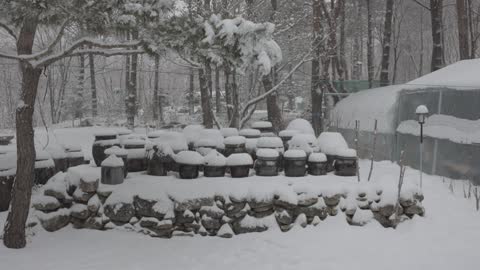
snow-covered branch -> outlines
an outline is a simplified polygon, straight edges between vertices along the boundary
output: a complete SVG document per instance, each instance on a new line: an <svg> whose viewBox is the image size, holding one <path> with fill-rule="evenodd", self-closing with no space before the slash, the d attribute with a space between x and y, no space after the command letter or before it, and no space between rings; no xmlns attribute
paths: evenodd
<svg viewBox="0 0 480 270"><path fill-rule="evenodd" d="M14 38L14 40L17 40L17 37L14 30L7 25L8 24L1 21L0 22L0 28L4 29L10 36Z"/></svg>
<svg viewBox="0 0 480 270"><path fill-rule="evenodd" d="M56 35L55 38L49 46L44 50L40 52L35 54L35 55L37 59L53 53L55 48L57 45L61 40L64 34L64 30L65 30L67 26L70 21L70 17L66 19L65 19L61 25L59 30Z"/></svg>
<svg viewBox="0 0 480 270"><path fill-rule="evenodd" d="M310 57L311 51L306 54L305 55L297 64L279 83L263 94L247 102L247 103L242 111L243 112L239 115L243 115L247 114L247 116L241 119L240 124L240 126L243 126L248 119L248 115L247 112L250 107L256 104L278 90L293 74L297 70L305 63L312 60L311 59Z"/></svg>

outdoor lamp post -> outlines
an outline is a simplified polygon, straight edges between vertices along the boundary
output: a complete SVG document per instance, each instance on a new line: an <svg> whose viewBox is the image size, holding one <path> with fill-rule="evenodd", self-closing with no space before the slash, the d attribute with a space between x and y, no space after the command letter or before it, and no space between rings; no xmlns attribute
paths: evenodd
<svg viewBox="0 0 480 270"><path fill-rule="evenodd" d="M423 168L423 126L425 123L425 121L429 112L427 107L425 105L421 105L416 108L416 113L418 120L419 125L420 123L420 187L422 187L423 181L422 182Z"/></svg>

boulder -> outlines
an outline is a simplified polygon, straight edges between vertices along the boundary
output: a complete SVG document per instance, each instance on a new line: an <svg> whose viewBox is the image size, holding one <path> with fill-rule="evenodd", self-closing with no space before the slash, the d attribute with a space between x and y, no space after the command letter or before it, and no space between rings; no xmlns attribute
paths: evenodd
<svg viewBox="0 0 480 270"><path fill-rule="evenodd" d="M46 231L53 232L61 229L69 224L70 220L70 211L64 208L60 209L55 212L47 213L48 214L43 213L39 213L38 217L42 226Z"/></svg>
<svg viewBox="0 0 480 270"><path fill-rule="evenodd" d="M205 215L214 219L219 219L220 221L224 215L226 213L215 204L212 206L202 206L199 211L199 212L201 216Z"/></svg>
<svg viewBox="0 0 480 270"><path fill-rule="evenodd" d="M37 210L40 211L46 212L50 212L54 211L58 209L62 206L58 200L56 198L48 196L40 196L32 199L32 207Z"/></svg>
<svg viewBox="0 0 480 270"><path fill-rule="evenodd" d="M80 189L76 189L72 196L75 202L80 203L87 204L91 197L92 197L96 194L92 193L88 193L84 192Z"/></svg>
<svg viewBox="0 0 480 270"><path fill-rule="evenodd" d="M171 200L165 201L159 201L141 198L140 196L136 195L134 198L134 205L137 215L145 217L154 217L160 220L164 219L168 211L173 211L173 204Z"/></svg>
<svg viewBox="0 0 480 270"><path fill-rule="evenodd" d="M188 209L188 210L193 211L198 211L203 206L213 206L214 204L214 198L206 197L204 198L200 198L190 199L183 201L176 201L175 204L175 211L180 212L182 212Z"/></svg>
<svg viewBox="0 0 480 270"><path fill-rule="evenodd" d="M277 198L275 198L273 202L274 206L278 208L289 209L289 210L293 209L298 206L292 202L281 197Z"/></svg>
<svg viewBox="0 0 480 270"><path fill-rule="evenodd" d="M218 230L221 226L220 220L212 218L206 215L203 215L201 221L201 222L203 226L206 230Z"/></svg>
<svg viewBox="0 0 480 270"><path fill-rule="evenodd" d="M103 221L101 217L90 217L85 221L84 226L84 228L96 230L102 230L104 226Z"/></svg>
<svg viewBox="0 0 480 270"><path fill-rule="evenodd" d="M218 236L222 238L232 238L234 234L232 229L229 224L223 224L222 226L217 233L217 237Z"/></svg>
<svg viewBox="0 0 480 270"><path fill-rule="evenodd" d="M88 209L91 213L96 214L98 211L102 206L102 205L98 196L96 195L95 195L91 197L87 204L88 208Z"/></svg>
<svg viewBox="0 0 480 270"><path fill-rule="evenodd" d="M405 208L404 209L405 214L410 215L415 215L424 216L425 212L425 210L423 206L417 203L418 204L415 204Z"/></svg>
<svg viewBox="0 0 480 270"><path fill-rule="evenodd" d="M388 204L384 205L378 206L378 212L385 217L390 217L395 211L395 205L391 204Z"/></svg>
<svg viewBox="0 0 480 270"><path fill-rule="evenodd" d="M195 222L195 215L189 210L185 210L184 212L176 215L176 222L180 224L189 224Z"/></svg>
<svg viewBox="0 0 480 270"><path fill-rule="evenodd" d="M285 210L280 210L282 211L276 211L275 216L278 223L282 225L290 225L293 221L293 219L291 215Z"/></svg>
<svg viewBox="0 0 480 270"><path fill-rule="evenodd" d="M71 216L78 219L83 220L87 219L90 215L90 211L89 211L87 206L82 204L74 204L70 209L71 213L70 214Z"/></svg>
<svg viewBox="0 0 480 270"><path fill-rule="evenodd" d="M316 204L318 201L318 196L314 194L308 193L303 193L299 195L298 196L298 205L301 206L307 207Z"/></svg>
<svg viewBox="0 0 480 270"><path fill-rule="evenodd" d="M327 206L329 206L334 207L338 205L340 201L340 198L342 198L342 194L334 194L336 195L323 196L324 201Z"/></svg>
<svg viewBox="0 0 480 270"><path fill-rule="evenodd" d="M233 231L237 234L245 233L258 232L263 232L269 229L268 224L271 223L265 219L268 219L269 217L259 219L251 216L246 215L243 219L234 222L233 225Z"/></svg>
<svg viewBox="0 0 480 270"><path fill-rule="evenodd" d="M298 215L294 223L296 225L298 225L302 227L303 228L304 228L308 225L307 220L307 218L305 214L303 213L299 215Z"/></svg>
<svg viewBox="0 0 480 270"><path fill-rule="evenodd" d="M130 220L135 214L135 209L133 205L129 203L119 202L121 203L109 204L105 205L104 210L105 214L111 221L115 222L124 223L128 223Z"/></svg>
<svg viewBox="0 0 480 270"><path fill-rule="evenodd" d="M97 190L98 189L100 180L97 178L85 179L87 178L81 178L80 181L79 187L83 192L90 193L95 193Z"/></svg>

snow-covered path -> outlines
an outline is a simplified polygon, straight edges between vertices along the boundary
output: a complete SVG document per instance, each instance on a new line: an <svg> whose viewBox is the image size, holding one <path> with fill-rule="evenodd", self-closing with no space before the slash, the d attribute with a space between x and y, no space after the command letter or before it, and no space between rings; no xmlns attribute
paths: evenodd
<svg viewBox="0 0 480 270"><path fill-rule="evenodd" d="M448 188L448 183L443 183L438 177L424 176L424 186L426 217L414 219L401 224L397 230L385 229L376 223L371 223L364 227L354 227L347 224L342 213L335 217L328 218L316 227L310 226L305 229L295 229L286 233L274 231L259 233L239 235L232 238L176 236L171 239L157 239L130 232L112 231L104 232L66 228L58 232L52 233L41 231L31 238L27 248L23 250L9 250L0 245L0 264L2 269L14 270L19 269L70 269L74 270L85 269L210 269L380 269L449 269L478 269L478 243L480 243L480 213L474 211L474 200L465 200L459 186L455 188L456 195L452 195ZM375 163L374 178L391 177L398 174L398 166L387 162ZM405 178L412 182L418 178L418 172L408 168ZM366 175L368 166L366 162L362 162L362 174ZM5 214L0 214L0 223L4 222Z"/></svg>

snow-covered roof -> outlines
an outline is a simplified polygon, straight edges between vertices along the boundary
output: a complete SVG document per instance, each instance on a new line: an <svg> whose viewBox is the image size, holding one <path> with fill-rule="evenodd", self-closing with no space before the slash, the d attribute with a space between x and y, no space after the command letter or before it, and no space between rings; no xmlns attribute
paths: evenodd
<svg viewBox="0 0 480 270"><path fill-rule="evenodd" d="M480 59L474 59L472 60L463 60L421 77L405 84L376 88L362 91L352 94L338 103L332 111L331 118L332 126L347 129L355 129L355 119L360 121L360 131L373 131L375 118L378 120L378 132L392 134L396 131L395 120L397 99L401 90L430 89L441 87L460 90L473 89L480 89L480 76L477 74L480 69Z"/></svg>
<svg viewBox="0 0 480 270"><path fill-rule="evenodd" d="M407 83L407 85L423 87L429 87L436 86L447 87L457 89L480 89L480 76L478 76L478 70L480 70L480 59L473 59L471 60L467 60L459 61L453 64L447 66L441 69L426 75Z"/></svg>

